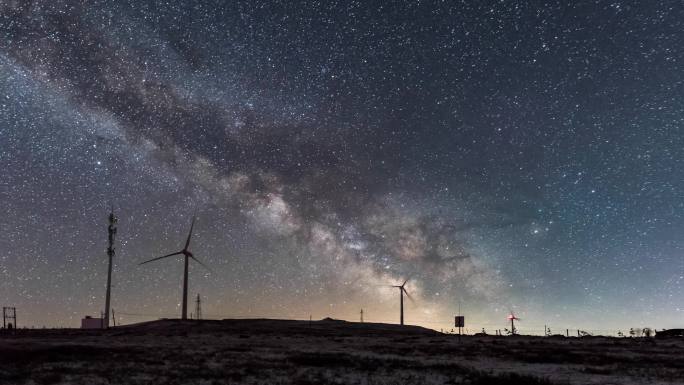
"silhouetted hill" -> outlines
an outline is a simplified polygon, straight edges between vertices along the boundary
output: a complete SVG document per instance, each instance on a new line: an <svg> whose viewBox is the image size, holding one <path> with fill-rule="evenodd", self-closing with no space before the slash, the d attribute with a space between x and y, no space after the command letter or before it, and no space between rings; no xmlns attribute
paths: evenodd
<svg viewBox="0 0 684 385"><path fill-rule="evenodd" d="M152 334L173 335L190 333L194 334L199 333L252 334L307 335L348 336L361 336L418 335L431 336L441 334L436 331L418 326L385 324L381 323L362 323L326 318L322 320L307 321L272 319L234 319L212 320L193 320L165 319L140 323L121 326L111 329L109 333L120 334Z"/></svg>
<svg viewBox="0 0 684 385"><path fill-rule="evenodd" d="M331 319L309 321L263 319L191 320L166 319L101 330L61 329L22 329L0 334L0 385L59 384L174 384L368 384L385 385L396 384L547 385L638 384L681 385L684 371L681 359L684 354L684 339L626 338L556 338L525 336L508 337L488 336L456 336L414 326L350 322Z"/></svg>

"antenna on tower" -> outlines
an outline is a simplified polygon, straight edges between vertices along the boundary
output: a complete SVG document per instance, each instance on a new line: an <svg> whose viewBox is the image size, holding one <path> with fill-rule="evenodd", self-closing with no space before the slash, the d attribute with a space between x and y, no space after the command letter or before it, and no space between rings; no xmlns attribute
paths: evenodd
<svg viewBox="0 0 684 385"><path fill-rule="evenodd" d="M109 223L108 228L108 246L107 250L108 260L108 272L107 281L105 310L103 327L108 329L109 325L110 306L111 292L111 280L113 259L115 252L114 242L117 231L116 225L118 218L114 215L113 206L112 204L108 220Z"/></svg>
<svg viewBox="0 0 684 385"><path fill-rule="evenodd" d="M202 319L202 315L201 304L200 294L198 293L197 295L196 302L195 317L197 320L201 320Z"/></svg>

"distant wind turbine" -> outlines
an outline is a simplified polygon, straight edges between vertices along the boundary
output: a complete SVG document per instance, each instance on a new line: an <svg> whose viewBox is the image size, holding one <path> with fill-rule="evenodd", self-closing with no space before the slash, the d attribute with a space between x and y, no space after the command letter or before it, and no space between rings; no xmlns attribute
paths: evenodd
<svg viewBox="0 0 684 385"><path fill-rule="evenodd" d="M515 335L516 334L516 330L514 322L517 320L521 321L520 320L522 319L516 317L512 311L511 311L507 318L511 323L511 335Z"/></svg>
<svg viewBox="0 0 684 385"><path fill-rule="evenodd" d="M391 287L399 288L400 296L400 325L404 325L404 299L403 297L405 293L407 297L413 301L413 299L407 291L406 292L405 286L408 281L408 280L409 279L405 280L403 284L399 285L392 285Z"/></svg>
<svg viewBox="0 0 684 385"><path fill-rule="evenodd" d="M180 251L169 254L148 260L139 264L140 265L177 255L184 255L184 272L183 287L182 310L182 319L187 320L187 310L188 288L188 273L189 259L192 259L204 267L208 270L211 270L200 261L189 251L189 247L195 222L195 216L193 216L189 233L184 248Z"/></svg>

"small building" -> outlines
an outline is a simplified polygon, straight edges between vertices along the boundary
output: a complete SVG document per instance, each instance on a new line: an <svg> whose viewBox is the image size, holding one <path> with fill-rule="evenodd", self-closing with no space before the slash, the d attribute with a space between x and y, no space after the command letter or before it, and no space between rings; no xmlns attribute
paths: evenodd
<svg viewBox="0 0 684 385"><path fill-rule="evenodd" d="M94 318L90 316L84 316L86 317L81 320L81 329L102 329L104 326L103 319L101 318Z"/></svg>

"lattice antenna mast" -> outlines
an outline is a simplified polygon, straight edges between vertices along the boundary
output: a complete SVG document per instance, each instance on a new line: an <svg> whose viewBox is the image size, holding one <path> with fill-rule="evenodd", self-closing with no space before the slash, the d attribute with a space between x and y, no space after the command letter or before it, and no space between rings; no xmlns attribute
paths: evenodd
<svg viewBox="0 0 684 385"><path fill-rule="evenodd" d="M110 311L111 289L111 282L113 258L115 254L114 242L117 231L116 225L118 218L114 214L112 206L108 219L109 224L108 227L108 246L107 250L108 260L108 270L106 294L106 298L104 320L104 328L109 328Z"/></svg>
<svg viewBox="0 0 684 385"><path fill-rule="evenodd" d="M196 301L196 305L195 316L197 320L198 320L202 319L201 300L199 292L197 295Z"/></svg>
<svg viewBox="0 0 684 385"><path fill-rule="evenodd" d="M16 308L14 307L3 307L3 329L13 329L17 328L16 313Z"/></svg>

